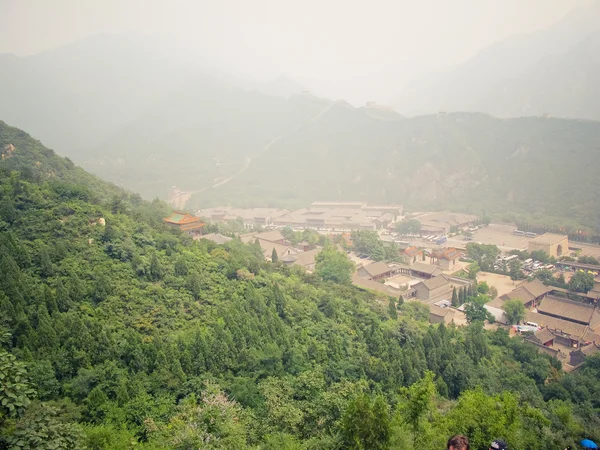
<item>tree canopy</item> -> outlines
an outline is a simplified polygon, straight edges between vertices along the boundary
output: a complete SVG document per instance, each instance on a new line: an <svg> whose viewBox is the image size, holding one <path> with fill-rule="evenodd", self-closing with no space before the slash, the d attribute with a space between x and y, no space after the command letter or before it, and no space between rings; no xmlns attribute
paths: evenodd
<svg viewBox="0 0 600 450"><path fill-rule="evenodd" d="M522 301L517 299L506 301L502 306L502 308L509 324L515 324L520 322L524 320L526 316L526 310L524 305Z"/></svg>

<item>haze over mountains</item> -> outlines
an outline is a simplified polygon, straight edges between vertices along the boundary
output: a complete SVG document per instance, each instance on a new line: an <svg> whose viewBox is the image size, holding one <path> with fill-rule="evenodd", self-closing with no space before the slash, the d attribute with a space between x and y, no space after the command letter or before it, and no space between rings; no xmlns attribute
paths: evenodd
<svg viewBox="0 0 600 450"><path fill-rule="evenodd" d="M600 111L598 107L600 96L597 80L600 75L600 3L596 2L587 7L575 9L567 16L549 28L528 34L516 35L483 49L474 57L448 71L428 74L410 82L392 102L397 110L407 114L423 114L438 111L479 111L502 117L514 117L546 114L561 117L600 119Z"/></svg>

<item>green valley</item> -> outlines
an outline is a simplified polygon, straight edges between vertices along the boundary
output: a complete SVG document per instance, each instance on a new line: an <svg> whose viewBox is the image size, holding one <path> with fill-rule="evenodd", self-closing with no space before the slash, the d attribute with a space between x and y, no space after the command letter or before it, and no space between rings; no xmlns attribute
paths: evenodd
<svg viewBox="0 0 600 450"><path fill-rule="evenodd" d="M585 437L600 439L600 358L591 356L580 371L565 375L559 362L541 354L504 330L488 331L476 322L466 327L428 325L413 302L403 304L341 282L326 281L317 274L265 262L260 247L235 239L224 245L190 238L164 226L163 220L171 211L161 200L150 202L86 173L23 132L0 122L0 375L0 448L175 449L429 449L442 448L450 434L469 433L473 448L483 448L500 435L517 449L563 448ZM347 120L363 120L361 111L337 110L322 125L342 127ZM348 154L360 155L360 143L348 128L343 137ZM373 122L373 138L394 125ZM588 133L596 125L581 123L570 132ZM337 160L315 150L314 158L321 154L323 166ZM516 152L511 158L540 154L533 150ZM476 115L461 125L492 119ZM496 155L498 168L510 155ZM444 160L448 169L455 167L450 157ZM311 146L309 127L304 145ZM532 121L543 131L546 122ZM419 144L433 152L436 145ZM271 159L279 156L274 145ZM274 183L281 171L271 174ZM482 142L494 140L484 134Z"/></svg>

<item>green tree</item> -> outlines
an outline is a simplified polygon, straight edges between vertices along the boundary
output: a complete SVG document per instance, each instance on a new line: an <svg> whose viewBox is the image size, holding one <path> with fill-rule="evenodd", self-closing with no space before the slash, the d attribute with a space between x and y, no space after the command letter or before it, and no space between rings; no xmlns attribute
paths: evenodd
<svg viewBox="0 0 600 450"><path fill-rule="evenodd" d="M486 281L482 282L479 282L477 285L477 291L479 294L488 295L490 291L490 288Z"/></svg>
<svg viewBox="0 0 600 450"><path fill-rule="evenodd" d="M592 256L582 256L578 257L578 262L585 264L599 265L600 264L597 259Z"/></svg>
<svg viewBox="0 0 600 450"><path fill-rule="evenodd" d="M464 310L467 321L471 323L478 321L482 322L486 320L494 321L494 319L490 312L484 307L485 303L488 299L487 296L481 296L475 297L469 297Z"/></svg>
<svg viewBox="0 0 600 450"><path fill-rule="evenodd" d="M466 301L467 295L466 287L464 286L462 286L459 290L459 306L462 305Z"/></svg>
<svg viewBox="0 0 600 450"><path fill-rule="evenodd" d="M402 388L400 393L402 398L398 406L398 409L403 422L409 426L413 435L413 448L420 448L427 444L431 436L432 430L431 424L434 420L435 416L435 409L436 389L433 372L427 371L422 379L412 385L408 388Z"/></svg>
<svg viewBox="0 0 600 450"><path fill-rule="evenodd" d="M399 233L404 235L409 234L419 234L421 227L421 222L416 219L407 219L400 222L396 225L396 231Z"/></svg>
<svg viewBox="0 0 600 450"><path fill-rule="evenodd" d="M459 300L456 287L453 287L452 298L451 302L452 306L456 307L460 306L459 304Z"/></svg>
<svg viewBox="0 0 600 450"><path fill-rule="evenodd" d="M524 320L526 316L526 310L524 304L518 299L513 299L505 302L502 306L502 308L509 324L515 324L520 322Z"/></svg>
<svg viewBox="0 0 600 450"><path fill-rule="evenodd" d="M31 402L31 398L35 395L35 391L30 386L24 364L18 361L15 356L7 352L3 349L0 349L0 426L8 417L18 417L22 415Z"/></svg>
<svg viewBox="0 0 600 450"><path fill-rule="evenodd" d="M388 313L389 317L393 320L396 320L398 317L396 303L395 299L390 297L390 299L388 303Z"/></svg>
<svg viewBox="0 0 600 450"><path fill-rule="evenodd" d="M56 449L73 450L79 450L83 448L82 444L82 434L79 428L61 417L59 409L44 403L33 403L27 410L23 418L17 421L10 434L6 438L7 448L18 450L28 450L32 449L41 450L52 450Z"/></svg>
<svg viewBox="0 0 600 450"><path fill-rule="evenodd" d="M488 294L490 298L491 300L492 298L492 300L498 297L498 292L496 287L495 286L491 286L490 285Z"/></svg>
<svg viewBox="0 0 600 450"><path fill-rule="evenodd" d="M498 247L494 245L480 244L470 242L466 246L467 254L469 258L475 260L482 271L490 271L497 258L500 253L500 251Z"/></svg>
<svg viewBox="0 0 600 450"><path fill-rule="evenodd" d="M547 253L542 250L533 250L530 255L533 260L538 261L545 263L547 263L550 261L550 257Z"/></svg>
<svg viewBox="0 0 600 450"><path fill-rule="evenodd" d="M277 263L279 261L279 257L275 248L273 248L272 251L271 256L271 260L273 263Z"/></svg>
<svg viewBox="0 0 600 450"><path fill-rule="evenodd" d="M358 253L363 253L369 255L369 257L377 261L382 261L385 257L385 250L377 232L368 230L357 230L352 232L351 237L354 250Z"/></svg>
<svg viewBox="0 0 600 450"><path fill-rule="evenodd" d="M472 448L479 449L488 448L493 439L502 438L508 442L510 448L526 448L520 437L526 433L523 429L522 417L517 396L511 393L506 392L500 395L490 396L486 395L481 388L474 391L466 391L460 396L457 406L447 415L448 427L454 432L468 434L470 442Z"/></svg>
<svg viewBox="0 0 600 450"><path fill-rule="evenodd" d="M476 261L468 266L468 277L472 280L476 280L477 276L477 274L480 270L480 267L478 263Z"/></svg>
<svg viewBox="0 0 600 450"><path fill-rule="evenodd" d="M152 421L150 425L150 440L158 445L158 448L169 448L177 450L198 449L214 450L237 449L243 450L247 448L246 441L246 420L240 407L235 401L230 399L215 385L208 383L200 400L193 395L183 400L167 425L156 424Z"/></svg>
<svg viewBox="0 0 600 450"><path fill-rule="evenodd" d="M521 270L520 263L517 259L511 261L509 266L510 270L509 273L510 277L514 284L517 280L521 279L523 275Z"/></svg>
<svg viewBox="0 0 600 450"><path fill-rule="evenodd" d="M316 258L315 273L324 280L344 284L351 284L351 276L354 269L354 264L349 260L345 254L340 252L333 246L327 246L318 254Z"/></svg>
<svg viewBox="0 0 600 450"><path fill-rule="evenodd" d="M160 262L156 253L153 253L151 258L150 267L150 276L152 280L157 281L161 279L164 275L164 270L161 263Z"/></svg>
<svg viewBox="0 0 600 450"><path fill-rule="evenodd" d="M367 393L361 393L355 399L351 401L346 410L342 420L342 431L344 439L344 448L352 450L365 450L369 449L378 450L390 449L390 420L388 410L388 406L382 396L378 395L373 401Z"/></svg>
<svg viewBox="0 0 600 450"><path fill-rule="evenodd" d="M197 272L193 272L187 276L186 287L191 293L195 300L199 300L202 289L202 283L200 275Z"/></svg>
<svg viewBox="0 0 600 450"><path fill-rule="evenodd" d="M404 297L401 295L400 294L397 304L399 309L405 302Z"/></svg>
<svg viewBox="0 0 600 450"><path fill-rule="evenodd" d="M188 267L184 259L184 258L181 257L176 260L174 267L174 271L177 276L186 276L188 273Z"/></svg>
<svg viewBox="0 0 600 450"><path fill-rule="evenodd" d="M594 288L594 276L588 272L576 271L573 275L569 281L568 286L569 290L576 292L586 293Z"/></svg>
<svg viewBox="0 0 600 450"><path fill-rule="evenodd" d="M428 306L420 302L416 301L411 301L409 302L404 302L400 308L402 315L410 318L417 321L425 322L429 322L429 316L430 312Z"/></svg>

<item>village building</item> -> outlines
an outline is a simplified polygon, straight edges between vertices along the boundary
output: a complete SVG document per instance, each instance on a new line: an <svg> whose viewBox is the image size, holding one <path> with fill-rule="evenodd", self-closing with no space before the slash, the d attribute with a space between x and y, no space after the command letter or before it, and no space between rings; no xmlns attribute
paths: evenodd
<svg viewBox="0 0 600 450"><path fill-rule="evenodd" d="M316 263L316 259L317 255L321 252L322 248L317 248L303 252L286 255L279 260L285 265L292 266L299 266L310 272L314 271Z"/></svg>
<svg viewBox="0 0 600 450"><path fill-rule="evenodd" d="M389 277L393 274L394 270L384 262L380 261L381 262L376 262L363 266L358 267L356 274L359 278L371 280L375 281Z"/></svg>
<svg viewBox="0 0 600 450"><path fill-rule="evenodd" d="M560 349L553 347L555 338L555 334L547 328L543 328L542 330L539 330L531 335L525 337L525 340L536 347L538 351L548 354L550 356L557 358L564 359L564 355Z"/></svg>
<svg viewBox="0 0 600 450"><path fill-rule="evenodd" d="M539 304L540 302L552 289L546 286L538 279L533 280L522 284L512 291L499 297L499 301L493 303L495 307L497 302L500 307L505 301L519 299L527 309L533 308Z"/></svg>
<svg viewBox="0 0 600 450"><path fill-rule="evenodd" d="M281 244L285 244L285 238L280 231L276 230L271 230L273 231L267 231L259 233L254 233L253 236L255 238L262 239L264 240Z"/></svg>
<svg viewBox="0 0 600 450"><path fill-rule="evenodd" d="M430 256L430 260L431 264L436 264L440 267L445 271L451 271L455 269L461 254L461 251L455 248L443 248L433 252Z"/></svg>
<svg viewBox="0 0 600 450"><path fill-rule="evenodd" d="M527 309L535 308L547 294L554 289L546 286L540 281L535 279L530 282L525 282L518 286L512 291L494 299L483 306L494 316L496 322L504 324L508 323L507 319L504 313L503 306L506 301L513 300L518 300L522 302Z"/></svg>
<svg viewBox="0 0 600 450"><path fill-rule="evenodd" d="M421 222L421 234L429 234L433 233L438 234L446 234L450 232L452 228L463 229L475 223L478 219L478 217L474 215L446 212L436 212L434 213L425 213L414 217Z"/></svg>
<svg viewBox="0 0 600 450"><path fill-rule="evenodd" d="M266 260L271 261L272 259L273 251L274 249L280 261L284 256L295 255L302 252L299 250L294 248L286 243L283 235L277 230L272 231L249 233L241 235L240 236L241 241L245 243L252 244L256 242L258 243Z"/></svg>
<svg viewBox="0 0 600 450"><path fill-rule="evenodd" d="M311 202L311 206L319 208L342 209L353 209L360 210L367 204L363 202L347 202L339 201L341 202L331 201L316 201L312 203Z"/></svg>
<svg viewBox="0 0 600 450"><path fill-rule="evenodd" d="M398 272L412 276L417 278L428 279L435 277L442 274L443 270L438 266L420 262L415 262L410 265L401 264L397 264L397 268Z"/></svg>
<svg viewBox="0 0 600 450"><path fill-rule="evenodd" d="M372 206L362 202L314 202L310 207L292 211L269 208L257 208L245 209L226 207L209 208L197 211L199 215L215 222L230 222L241 221L245 228L267 227L276 226L298 228L345 230L372 230L389 228L402 214L402 207L397 205Z"/></svg>
<svg viewBox="0 0 600 450"><path fill-rule="evenodd" d="M592 342L580 348L569 353L569 365L576 369L580 367L584 362L587 357L596 354L600 352L600 346L594 342Z"/></svg>
<svg viewBox="0 0 600 450"><path fill-rule="evenodd" d="M413 246L406 248L402 253L405 258L406 258L406 262L410 265L413 263L420 262L418 261L423 261L424 254L422 249L418 247L414 246Z"/></svg>
<svg viewBox="0 0 600 450"><path fill-rule="evenodd" d="M537 307L537 312L541 314L566 320L583 325L590 325L593 316L596 312L596 307L592 305L586 304L581 302L573 301L548 295L543 300Z"/></svg>
<svg viewBox="0 0 600 450"><path fill-rule="evenodd" d="M354 275L352 278L352 284L364 290L374 291L391 297L399 298L401 291L395 287L380 283L379 282L367 279Z"/></svg>
<svg viewBox="0 0 600 450"><path fill-rule="evenodd" d="M175 228L196 238L198 238L202 235L205 224L203 223L201 218L195 216L188 213L179 212L175 212L170 216L162 220L170 227Z"/></svg>
<svg viewBox="0 0 600 450"><path fill-rule="evenodd" d="M289 213L289 211L272 208L252 208L246 209L227 207L219 207L200 210L196 213L209 220L215 222L232 222L241 221L244 227L249 229L257 227L265 227L271 225L276 218Z"/></svg>
<svg viewBox="0 0 600 450"><path fill-rule="evenodd" d="M442 274L430 279L424 280L414 285L413 287L416 293L416 297L421 300L428 300L452 296L452 289L448 277Z"/></svg>
<svg viewBox="0 0 600 450"><path fill-rule="evenodd" d="M570 348L577 348L589 342L598 342L600 345L600 336L589 326L550 316L531 311L527 311L526 316L526 320L530 322L535 323L539 326L547 328L552 331L555 337L552 345L559 345Z"/></svg>
<svg viewBox="0 0 600 450"><path fill-rule="evenodd" d="M530 240L528 244L528 252L537 251L542 251L551 256L557 258L564 255L569 252L568 240L568 236L549 233L545 233Z"/></svg>
<svg viewBox="0 0 600 450"><path fill-rule="evenodd" d="M454 309L447 307L443 308L433 304L429 304L430 311L429 322L432 324L438 324L444 322L445 324L449 324L453 322L456 312Z"/></svg>
<svg viewBox="0 0 600 450"><path fill-rule="evenodd" d="M509 293L502 296L485 305L489 311L500 310L505 301L519 299L528 309L525 321L531 324L535 324L542 328L525 339L540 351L558 358L570 367L569 371L581 365L586 354L597 352L600 341L600 312L596 306L559 296L567 294L565 290L546 286L538 280L533 281L522 284ZM503 314L499 321L498 315L494 314L498 322L506 323L506 318Z"/></svg>
<svg viewBox="0 0 600 450"><path fill-rule="evenodd" d="M544 346L551 347L553 346L556 336L551 330L547 328L542 328L544 329L539 330L533 334L527 339L534 342Z"/></svg>

